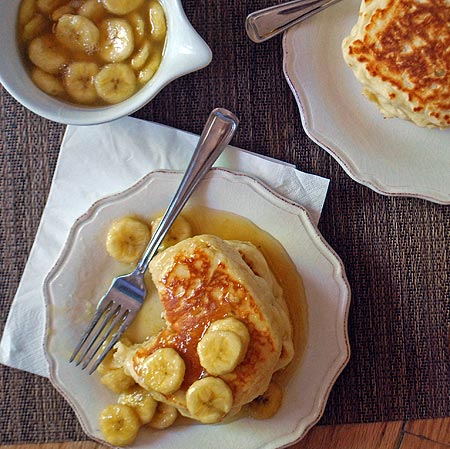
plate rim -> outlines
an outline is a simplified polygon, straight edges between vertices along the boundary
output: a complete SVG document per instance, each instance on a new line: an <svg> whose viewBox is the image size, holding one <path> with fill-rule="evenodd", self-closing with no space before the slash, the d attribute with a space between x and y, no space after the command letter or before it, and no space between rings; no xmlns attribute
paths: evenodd
<svg viewBox="0 0 450 449"><path fill-rule="evenodd" d="M213 167L204 179L212 179L216 173L223 176L227 179L241 177L259 195L269 202L267 195L274 197L276 201L284 203L285 207L297 212L296 214L303 224L315 246L324 254L335 270L339 270L333 277L339 285L339 309L343 308L343 321L339 327L339 335L337 339L339 352L328 371L333 373L320 398L315 400L309 415L299 417L295 430L280 436L276 439L264 444L261 448L284 448L301 440L307 433L322 417L332 389L350 359L351 353L348 331L348 320L351 301L351 291L343 262L336 252L324 238L305 207L283 196L255 177L236 171L223 168ZM91 433L89 429L89 423L66 391L59 385L56 373L58 363L49 350L50 341L52 336L50 324L52 318L51 313L52 304L51 284L60 271L64 267L64 263L73 246L74 238L84 223L94 216L97 210L102 206L133 193L141 188L155 176L163 174L181 175L183 171L159 169L151 171L129 187L121 191L103 197L97 200L80 216L73 223L57 259L46 276L42 286L45 308L45 330L43 344L44 353L49 367L49 379L55 389L59 392L72 408L84 432L95 441L110 447L114 447ZM302 421L306 421L302 427Z"/></svg>
<svg viewBox="0 0 450 449"><path fill-rule="evenodd" d="M283 72L286 80L296 101L300 115L302 126L306 134L311 140L322 148L335 159L347 174L355 181L369 188L378 193L386 196L401 197L408 197L417 198L444 205L450 205L450 194L445 194L432 189L422 189L422 191L414 191L414 186L409 186L403 191L399 191L397 187L390 186L380 180L378 174L371 174L371 178L361 171L347 155L345 151L336 144L333 147L323 141L326 140L332 141L332 137L324 138L323 134L319 133L309 122L308 117L312 115L312 110L308 106L308 94L302 87L300 81L297 87L293 80L295 71L293 68L295 65L295 49L292 43L294 34L301 24L291 28L284 33L282 38L283 58Z"/></svg>

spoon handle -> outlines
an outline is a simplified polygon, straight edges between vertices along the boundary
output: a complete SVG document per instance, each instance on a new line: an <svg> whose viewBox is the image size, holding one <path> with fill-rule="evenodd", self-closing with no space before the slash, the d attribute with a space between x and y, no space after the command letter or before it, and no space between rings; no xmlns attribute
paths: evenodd
<svg viewBox="0 0 450 449"><path fill-rule="evenodd" d="M254 12L247 16L245 25L246 31L249 37L253 42L258 43L265 41L278 34L284 31L288 28L332 5L341 0L294 0L283 4L277 5Z"/></svg>

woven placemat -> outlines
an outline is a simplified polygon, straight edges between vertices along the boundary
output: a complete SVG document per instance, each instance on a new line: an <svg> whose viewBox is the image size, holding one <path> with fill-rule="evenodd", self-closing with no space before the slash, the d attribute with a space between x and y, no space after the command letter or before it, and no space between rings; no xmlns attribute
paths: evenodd
<svg viewBox="0 0 450 449"><path fill-rule="evenodd" d="M234 145L293 163L300 169L330 178L330 189L320 224L323 235L344 261L352 291L349 330L353 356L332 391L321 424L331 424L450 416L450 390L448 334L450 307L450 208L416 199L384 197L352 181L328 154L310 141L302 130L297 106L282 73L282 51L280 37L259 46L250 42L245 36L243 23L247 13L268 5L269 1L186 0L184 4L188 17L213 50L214 58L209 67L172 83L151 103L135 114L138 118L155 121L199 134L211 109L218 106L229 108L241 118L241 124ZM0 93L1 118L0 165L1 222L0 235L2 275L0 281L0 324L2 329L35 235L50 186L64 127L40 118L23 108L2 89ZM0 404L1 444L86 439L73 412L46 379L0 366L1 399Z"/></svg>

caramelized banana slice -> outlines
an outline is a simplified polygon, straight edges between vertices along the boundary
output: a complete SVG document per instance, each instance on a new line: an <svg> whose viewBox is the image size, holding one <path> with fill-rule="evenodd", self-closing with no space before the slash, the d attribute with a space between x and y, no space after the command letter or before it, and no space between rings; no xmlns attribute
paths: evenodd
<svg viewBox="0 0 450 449"><path fill-rule="evenodd" d="M144 40L143 44L140 47L132 58L131 61L131 65L135 70L139 70L144 65L148 58L150 54L151 46L150 42L148 40Z"/></svg>
<svg viewBox="0 0 450 449"><path fill-rule="evenodd" d="M150 427L157 429L165 429L171 426L176 420L178 416L178 411L175 407L168 404L162 402L158 402L155 414L149 424Z"/></svg>
<svg viewBox="0 0 450 449"><path fill-rule="evenodd" d="M99 420L99 427L106 441L112 445L121 446L125 446L131 444L136 438L140 425L139 419L135 411L129 406L121 404L113 404L108 406L101 412Z"/></svg>
<svg viewBox="0 0 450 449"><path fill-rule="evenodd" d="M79 51L88 54L93 54L98 48L100 34L98 28L92 21L85 17L80 15L64 14L58 21L55 31L55 35L59 42L72 51Z"/></svg>
<svg viewBox="0 0 450 449"><path fill-rule="evenodd" d="M36 0L23 0L20 5L19 12L19 23L22 27L32 19L36 12Z"/></svg>
<svg viewBox="0 0 450 449"><path fill-rule="evenodd" d="M166 25L166 21L164 11L162 7L159 2L154 0L150 2L149 14L149 18L151 27L151 34L154 39L159 41L164 39L166 35L167 30Z"/></svg>
<svg viewBox="0 0 450 449"><path fill-rule="evenodd" d="M198 344L197 351L200 361L201 366L210 374L217 376L231 373L243 359L245 355L245 348L241 340L237 334L233 332L217 330L212 332L208 330Z"/></svg>
<svg viewBox="0 0 450 449"><path fill-rule="evenodd" d="M127 14L141 6L145 0L102 0L104 7L110 12L117 15L123 15Z"/></svg>
<svg viewBox="0 0 450 449"><path fill-rule="evenodd" d="M79 15L86 17L92 21L97 22L102 19L106 16L107 12L101 3L97 0L88 0L81 5L77 11Z"/></svg>
<svg viewBox="0 0 450 449"><path fill-rule="evenodd" d="M216 423L221 421L231 409L233 401L233 397L231 389L222 379L213 377L205 377L193 383L187 391L186 396L187 407L193 418L204 423Z"/></svg>
<svg viewBox="0 0 450 449"><path fill-rule="evenodd" d="M74 14L75 10L74 9L71 5L63 5L52 12L51 17L52 21L57 22L63 15L68 14Z"/></svg>
<svg viewBox="0 0 450 449"><path fill-rule="evenodd" d="M207 331L217 331L215 330L230 331L236 333L240 338L242 343L246 351L250 340L250 335L247 326L241 321L233 317L226 317L226 318L212 322Z"/></svg>
<svg viewBox="0 0 450 449"><path fill-rule="evenodd" d="M142 424L148 424L153 418L155 414L157 406L157 401L155 401L149 392L139 386L135 386L135 387L125 393L123 393L119 396L118 403L126 405L134 409L138 416Z"/></svg>
<svg viewBox="0 0 450 449"><path fill-rule="evenodd" d="M105 61L112 62L118 62L123 61L131 55L134 49L134 38L133 31L130 24L125 19L117 18L109 18L102 21L99 28L100 32L99 54Z"/></svg>
<svg viewBox="0 0 450 449"><path fill-rule="evenodd" d="M126 18L132 27L133 28L135 41L138 45L141 43L145 36L146 29L145 24L145 22L142 16L138 12L134 11L135 12L130 13Z"/></svg>
<svg viewBox="0 0 450 449"><path fill-rule="evenodd" d="M33 81L41 90L50 95L55 96L60 96L64 94L64 89L62 84L60 80L56 77L36 67L32 70L31 77Z"/></svg>
<svg viewBox="0 0 450 449"><path fill-rule="evenodd" d="M119 394L125 392L130 388L135 385L135 381L129 376L124 372L123 368L118 368L109 370L100 378L100 382L112 391Z"/></svg>
<svg viewBox="0 0 450 449"><path fill-rule="evenodd" d="M172 225L168 233L161 244L158 250L161 251L169 247L174 245L179 242L188 238L192 237L192 229L191 225L187 219L181 215L177 217L177 218ZM162 219L162 216L152 221L152 235L154 234Z"/></svg>
<svg viewBox="0 0 450 449"><path fill-rule="evenodd" d="M95 79L95 86L98 94L106 103L114 104L125 100L135 93L136 87L136 79L133 70L127 65L123 63L112 63L103 67Z"/></svg>
<svg viewBox="0 0 450 449"><path fill-rule="evenodd" d="M278 411L281 405L283 395L281 387L277 384L273 382L271 382L266 392L256 398L246 407L249 415L250 416L257 419L268 419L274 416Z"/></svg>
<svg viewBox="0 0 450 449"><path fill-rule="evenodd" d="M82 62L74 62L67 67L65 71L64 81L64 85L69 96L77 102L83 104L91 104L95 102L97 98L97 92L94 85L94 79L98 72L98 67L96 63Z"/></svg>
<svg viewBox="0 0 450 449"><path fill-rule="evenodd" d="M48 27L50 31L50 22L44 16L40 14L36 14L30 21L26 23L23 29L22 34L22 38L24 42L27 42L42 34Z"/></svg>
<svg viewBox="0 0 450 449"><path fill-rule="evenodd" d="M173 393L179 389L184 379L185 369L185 363L181 356L172 348L159 348L144 360L140 375L143 379L144 387L159 393L165 394L169 394Z"/></svg>
<svg viewBox="0 0 450 449"><path fill-rule="evenodd" d="M28 54L31 62L45 72L52 74L57 74L62 67L67 63L67 57L52 35L48 34L40 37L37 37L31 41L28 50Z"/></svg>
<svg viewBox="0 0 450 449"><path fill-rule="evenodd" d="M50 16L55 9L56 9L63 4L65 0L37 0L37 6L41 12Z"/></svg>
<svg viewBox="0 0 450 449"><path fill-rule="evenodd" d="M106 248L109 255L120 262L129 263L135 262L140 258L150 239L150 231L147 225L138 219L131 217L124 217L114 222L109 229L106 238ZM105 83L101 86L103 95L108 88L108 84L114 84L114 73L111 73L110 78L103 80L105 69L102 69L95 79L95 84L98 92L99 90L97 85L101 81ZM108 95L113 95L108 90ZM118 77L118 83L122 80Z"/></svg>
<svg viewBox="0 0 450 449"><path fill-rule="evenodd" d="M138 80L140 84L146 84L154 76L160 65L161 61L161 55L154 52L149 58L147 62L143 68L139 72L138 76Z"/></svg>

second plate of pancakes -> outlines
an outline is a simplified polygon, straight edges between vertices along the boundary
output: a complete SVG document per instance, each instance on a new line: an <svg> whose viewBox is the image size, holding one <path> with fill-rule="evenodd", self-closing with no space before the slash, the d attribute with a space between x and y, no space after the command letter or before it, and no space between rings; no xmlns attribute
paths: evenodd
<svg viewBox="0 0 450 449"><path fill-rule="evenodd" d="M376 106L363 96L362 87L344 61L341 48L342 41L350 32L358 17L360 0L344 0L287 31L284 37L284 72L299 106L303 128L310 138L333 156L354 180L382 194L417 197L438 203L450 204L450 129L436 129L422 128L401 119L385 119Z"/></svg>

